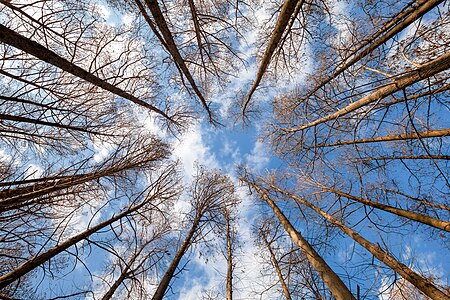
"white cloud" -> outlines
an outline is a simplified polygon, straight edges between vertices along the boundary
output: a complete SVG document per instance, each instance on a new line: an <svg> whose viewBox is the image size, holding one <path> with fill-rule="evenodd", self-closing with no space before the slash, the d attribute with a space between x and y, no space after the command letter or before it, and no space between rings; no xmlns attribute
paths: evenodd
<svg viewBox="0 0 450 300"><path fill-rule="evenodd" d="M25 177L28 179L35 179L41 177L43 173L43 169L39 166L35 164L29 164L25 174Z"/></svg>
<svg viewBox="0 0 450 300"><path fill-rule="evenodd" d="M195 169L195 164L197 163L204 166L209 169L219 168L219 164L214 154L211 153L211 149L206 144L203 137L204 129L198 124L196 124L182 136L181 140L177 142L174 148L174 156L180 160L184 169L185 180L188 182L190 178L194 175Z"/></svg>
<svg viewBox="0 0 450 300"><path fill-rule="evenodd" d="M95 151L95 153L93 159L96 163L101 162L105 160L111 152L113 148L112 144L101 141L94 141L93 144L93 148Z"/></svg>
<svg viewBox="0 0 450 300"><path fill-rule="evenodd" d="M251 153L246 155L245 160L249 167L254 170L261 170L269 164L270 158L268 151L268 150L262 142L258 141L256 141L253 149Z"/></svg>

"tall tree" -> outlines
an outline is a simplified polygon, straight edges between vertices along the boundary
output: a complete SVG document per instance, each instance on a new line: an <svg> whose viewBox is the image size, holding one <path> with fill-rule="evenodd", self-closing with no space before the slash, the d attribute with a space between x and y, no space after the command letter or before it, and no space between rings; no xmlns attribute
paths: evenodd
<svg viewBox="0 0 450 300"><path fill-rule="evenodd" d="M201 240L207 226L216 226L222 223L222 211L228 207L234 205L237 201L234 192L234 187L230 179L216 171L206 171L203 167L199 167L195 176L191 191L191 200L192 210L189 214L189 229L160 282L152 299L163 299L182 259L193 244Z"/></svg>

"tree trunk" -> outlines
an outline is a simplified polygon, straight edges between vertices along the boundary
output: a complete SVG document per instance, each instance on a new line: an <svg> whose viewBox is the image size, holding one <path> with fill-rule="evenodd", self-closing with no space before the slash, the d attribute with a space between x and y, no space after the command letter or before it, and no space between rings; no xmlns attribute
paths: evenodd
<svg viewBox="0 0 450 300"><path fill-rule="evenodd" d="M94 85L133 102L137 104L153 111L174 123L177 123L164 112L152 105L130 94L85 70L80 67L61 57L54 52L34 41L27 38L0 24L0 41L10 45L27 53L34 56L39 59L55 66Z"/></svg>
<svg viewBox="0 0 450 300"><path fill-rule="evenodd" d="M168 268L166 272L160 282L152 299L153 300L162 300L179 264L182 258L192 243L192 239L194 235L199 227L200 222L200 218L197 217L194 221L190 230L184 240L182 244Z"/></svg>
<svg viewBox="0 0 450 300"><path fill-rule="evenodd" d="M298 245L305 255L308 260L320 275L322 279L329 289L332 295L338 300L355 300L355 298L339 277L328 265L300 233L294 229L292 225L282 212L277 206L260 187L244 178L240 179L247 183L255 189L272 209L282 225L293 241Z"/></svg>
<svg viewBox="0 0 450 300"><path fill-rule="evenodd" d="M38 267L57 255L74 245L90 236L92 234L102 229L127 216L131 213L139 209L145 205L149 201L145 200L142 203L123 212L83 232L55 246L49 250L30 259L5 275L0 276L0 289L4 288L14 281Z"/></svg>
<svg viewBox="0 0 450 300"><path fill-rule="evenodd" d="M160 31L165 43L164 45L169 52L173 58L176 64L182 72L186 78L208 114L210 121L213 122L213 117L208 105L203 95L200 91L189 70L176 45L172 35L162 12L157 1L158 0L145 0L146 3L154 19L154 20ZM151 26L152 30L154 29L154 26Z"/></svg>
<svg viewBox="0 0 450 300"><path fill-rule="evenodd" d="M274 265L275 269L276 269L279 280L282 287L283 292L287 300L291 300L292 299L287 285L285 281L280 267L277 259L270 244L264 236L264 241L269 252L271 257L272 262Z"/></svg>
<svg viewBox="0 0 450 300"><path fill-rule="evenodd" d="M262 58L258 72L254 81L246 98L242 111L245 113L247 106L250 101L252 96L256 89L259 85L261 81L263 76L267 69L273 54L277 47L288 24L295 10L297 13L301 10L300 9L304 2L304 0L285 0L282 7L274 29L272 33L267 47ZM297 11L296 11L296 7L299 7Z"/></svg>
<svg viewBox="0 0 450 300"><path fill-rule="evenodd" d="M346 145L363 144L368 143L383 142L403 140L420 139L424 138L443 137L450 135L450 129L442 129L440 130L432 130L424 132L416 133L409 133L394 135L382 136L370 138L366 138L357 140L343 141L339 141L334 143L324 144L320 144L307 148L309 149L326 147L330 147Z"/></svg>
<svg viewBox="0 0 450 300"><path fill-rule="evenodd" d="M418 222L431 226L444 231L450 232L450 222L441 220L425 215L387 205L351 195L335 189L323 187L326 190L335 194L358 202L399 216Z"/></svg>
<svg viewBox="0 0 450 300"><path fill-rule="evenodd" d="M132 162L125 164L117 164L104 170L96 171L89 173L81 174L77 174L70 176L64 176L63 178L49 181L50 182L38 183L24 187L20 187L13 189L7 189L0 192L0 213L19 208L28 205L39 202L39 200L30 202L25 202L27 201L45 195L91 181L96 180L102 177L110 176L128 169L134 168L144 163L158 159L158 157L147 158L139 162Z"/></svg>
<svg viewBox="0 0 450 300"><path fill-rule="evenodd" d="M401 76L391 82L379 87L379 89L371 94L360 99L350 104L334 113L327 115L309 123L292 128L288 128L282 129L285 134L297 132L338 118L365 106L380 100L415 83L432 76L449 68L450 68L450 53L446 53L404 75Z"/></svg>
<svg viewBox="0 0 450 300"><path fill-rule="evenodd" d="M308 98L346 70L380 46L399 33L428 12L444 1L442 0L418 0L416 5L409 9L404 9L395 19L391 20L385 25L374 35L367 38L365 42L356 49L353 54L344 59L343 62L347 61L343 66L336 70L324 80L317 85L308 94L305 98ZM369 46L358 54L357 52L365 47Z"/></svg>
<svg viewBox="0 0 450 300"><path fill-rule="evenodd" d="M384 263L401 276L408 281L425 294L433 299L450 299L450 298L441 291L426 279L416 273L405 265L396 260L396 259L384 251L378 246L368 241L357 233L319 208L307 201L301 198L291 194L286 191L282 190L275 186L271 185L272 188L281 193L306 206L310 208L334 225L338 227L342 231L375 256L379 260Z"/></svg>
<svg viewBox="0 0 450 300"><path fill-rule="evenodd" d="M227 268L226 287L226 300L232 300L233 288L233 266L232 239L232 235L229 216L228 214L225 216L227 229L226 235L227 241Z"/></svg>

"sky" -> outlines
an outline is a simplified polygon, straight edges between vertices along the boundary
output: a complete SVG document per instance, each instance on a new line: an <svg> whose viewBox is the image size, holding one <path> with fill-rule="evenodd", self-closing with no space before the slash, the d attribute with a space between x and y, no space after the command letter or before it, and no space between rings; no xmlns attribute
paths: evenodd
<svg viewBox="0 0 450 300"><path fill-rule="evenodd" d="M219 169L230 176L238 188L237 192L240 197L238 231L242 243L240 247L235 290L238 299L273 299L279 296L277 289L273 288L261 294L262 290L272 282L273 278L262 278L261 274L267 266L261 263L261 257L257 254L260 250L253 242L254 238L253 231L254 222L261 213L269 213L255 197L255 194L249 195L248 190L240 184L236 172L237 165L247 165L254 173L263 173L281 169L286 166L271 153L266 143L259 138L264 132L264 121L269 117L263 113L248 125L236 124L230 120L234 118L229 109L235 99L236 91L246 89L251 81L255 77L258 64L254 54L259 29L270 16L269 12L259 7L255 12L258 23L254 24L254 28L246 33L245 39L248 43L241 45L240 50L248 63L229 84L228 92L220 91L211 97L218 108L220 119L230 121L224 126L213 126L204 118L199 118L184 132L175 138L160 130L152 115L144 115L140 121L157 135L171 140L173 149L172 159L181 161L182 179L186 184L191 181L196 169L196 165L202 165L210 169ZM222 293L225 282L226 261L223 256L206 257L199 254L205 250L199 245L193 248L190 254L187 269L175 280L167 298L189 300L199 299L206 294ZM450 280L450 261L429 245L433 243L429 238L426 232L418 231L412 235L406 236L395 244L396 253L400 252L405 261L414 260L414 266L423 270L430 270L448 285ZM305 54L302 71L285 81L279 80L277 85L269 85L258 94L257 100L262 107L269 106L274 97L296 86L304 84L306 74L311 70L314 63L307 57L310 50L306 45L303 50ZM103 16L108 24L115 26L132 24L133 20L128 14L121 15L100 1L95 5L95 10ZM350 10L345 1L328 1L337 17L336 30L343 32L341 42L345 43L347 37L345 33L348 25L346 12ZM346 262L349 254L355 245L347 240L336 238L340 241L335 252L324 254L338 270L339 265ZM78 218L72 221L74 231L84 227L91 220L94 209L90 211L83 211ZM99 163L106 158L111 150L107 144L100 143L93 148L96 152L93 159ZM77 276L84 272L82 264L77 264L77 272L70 273L61 279L69 284L78 280ZM109 258L106 254L92 252L86 262L93 263L102 259L103 265ZM189 209L186 203L180 202L173 207L181 213ZM30 162L29 172L34 172L36 177L40 175L40 167ZM389 285L389 281L381 278L380 291ZM53 283L44 281L40 287L51 289ZM385 300L391 291L387 289L378 299ZM97 293L101 293L101 283L94 281L94 285L98 288ZM101 277L101 264L98 271L93 270L95 276ZM0 150L0 157L9 155ZM365 258L355 258L355 264Z"/></svg>

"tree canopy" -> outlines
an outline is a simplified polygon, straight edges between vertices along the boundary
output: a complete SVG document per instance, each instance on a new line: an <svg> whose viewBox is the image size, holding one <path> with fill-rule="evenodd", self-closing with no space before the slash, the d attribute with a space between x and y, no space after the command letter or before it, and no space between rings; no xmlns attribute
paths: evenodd
<svg viewBox="0 0 450 300"><path fill-rule="evenodd" d="M286 0L282 1L176 0L0 0L0 299L358 299L449 299L450 177L450 4L441 0Z"/></svg>

